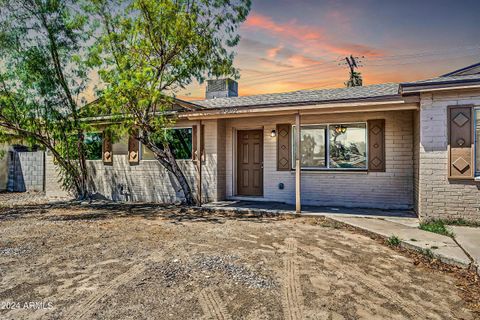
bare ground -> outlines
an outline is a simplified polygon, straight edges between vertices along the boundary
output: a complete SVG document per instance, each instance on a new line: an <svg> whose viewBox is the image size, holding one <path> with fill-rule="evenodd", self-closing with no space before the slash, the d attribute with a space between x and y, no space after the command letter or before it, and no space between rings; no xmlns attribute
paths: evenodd
<svg viewBox="0 0 480 320"><path fill-rule="evenodd" d="M53 206L37 205L0 210L0 308L0 319L299 319L477 319L479 285L460 272L447 268L432 267L420 257L385 246L376 240L322 219L205 213L179 208L170 208L147 205L76 205Z"/></svg>

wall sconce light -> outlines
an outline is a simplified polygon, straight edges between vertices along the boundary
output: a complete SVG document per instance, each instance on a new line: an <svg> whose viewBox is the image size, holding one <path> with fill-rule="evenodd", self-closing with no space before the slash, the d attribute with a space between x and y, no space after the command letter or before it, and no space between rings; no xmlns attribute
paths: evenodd
<svg viewBox="0 0 480 320"><path fill-rule="evenodd" d="M274 128L271 132L271 137L276 137L276 131Z"/></svg>

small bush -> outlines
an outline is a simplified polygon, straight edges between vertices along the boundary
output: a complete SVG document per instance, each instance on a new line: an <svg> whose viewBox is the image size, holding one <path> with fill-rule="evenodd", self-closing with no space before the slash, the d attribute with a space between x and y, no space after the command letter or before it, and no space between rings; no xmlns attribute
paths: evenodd
<svg viewBox="0 0 480 320"><path fill-rule="evenodd" d="M399 246L401 242L399 238L397 236L393 235L389 237L386 241L389 246Z"/></svg>
<svg viewBox="0 0 480 320"><path fill-rule="evenodd" d="M434 259L435 257L435 255L431 249L427 248L428 249L423 249L419 251L426 256L431 259Z"/></svg>
<svg viewBox="0 0 480 320"><path fill-rule="evenodd" d="M425 222L421 222L419 228L422 230L447 236L454 238L454 233L447 229L445 222L441 220L430 220L432 221Z"/></svg>

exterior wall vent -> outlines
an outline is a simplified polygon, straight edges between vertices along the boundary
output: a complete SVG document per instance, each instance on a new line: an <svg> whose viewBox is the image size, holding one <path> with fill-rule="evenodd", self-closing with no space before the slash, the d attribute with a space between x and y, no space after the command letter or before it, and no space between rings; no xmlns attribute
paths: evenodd
<svg viewBox="0 0 480 320"><path fill-rule="evenodd" d="M227 79L221 79L207 80L206 99L222 98L231 97L238 97L238 83L234 80L226 78Z"/></svg>

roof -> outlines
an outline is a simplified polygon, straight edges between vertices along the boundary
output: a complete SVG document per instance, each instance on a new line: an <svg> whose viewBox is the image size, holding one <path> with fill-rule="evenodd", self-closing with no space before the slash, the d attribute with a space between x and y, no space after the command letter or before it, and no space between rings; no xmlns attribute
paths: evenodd
<svg viewBox="0 0 480 320"><path fill-rule="evenodd" d="M476 74L480 73L480 63L476 63L469 66L450 72L446 74L442 75L442 77L456 76L463 75L467 75Z"/></svg>
<svg viewBox="0 0 480 320"><path fill-rule="evenodd" d="M429 79L425 80L403 83L400 84L401 90L402 93L413 92L418 92L419 90L438 89L454 88L458 87L475 86L480 85L480 74L470 74L472 75L450 76L442 76Z"/></svg>
<svg viewBox="0 0 480 320"><path fill-rule="evenodd" d="M400 97L399 92L399 84L391 83L380 84L365 86L316 90L305 90L283 93L265 94L248 96L221 98L212 99L197 101L193 101L193 103L210 109L225 108L231 107L270 106L281 106L315 104L331 102L354 101L381 99L391 99Z"/></svg>

